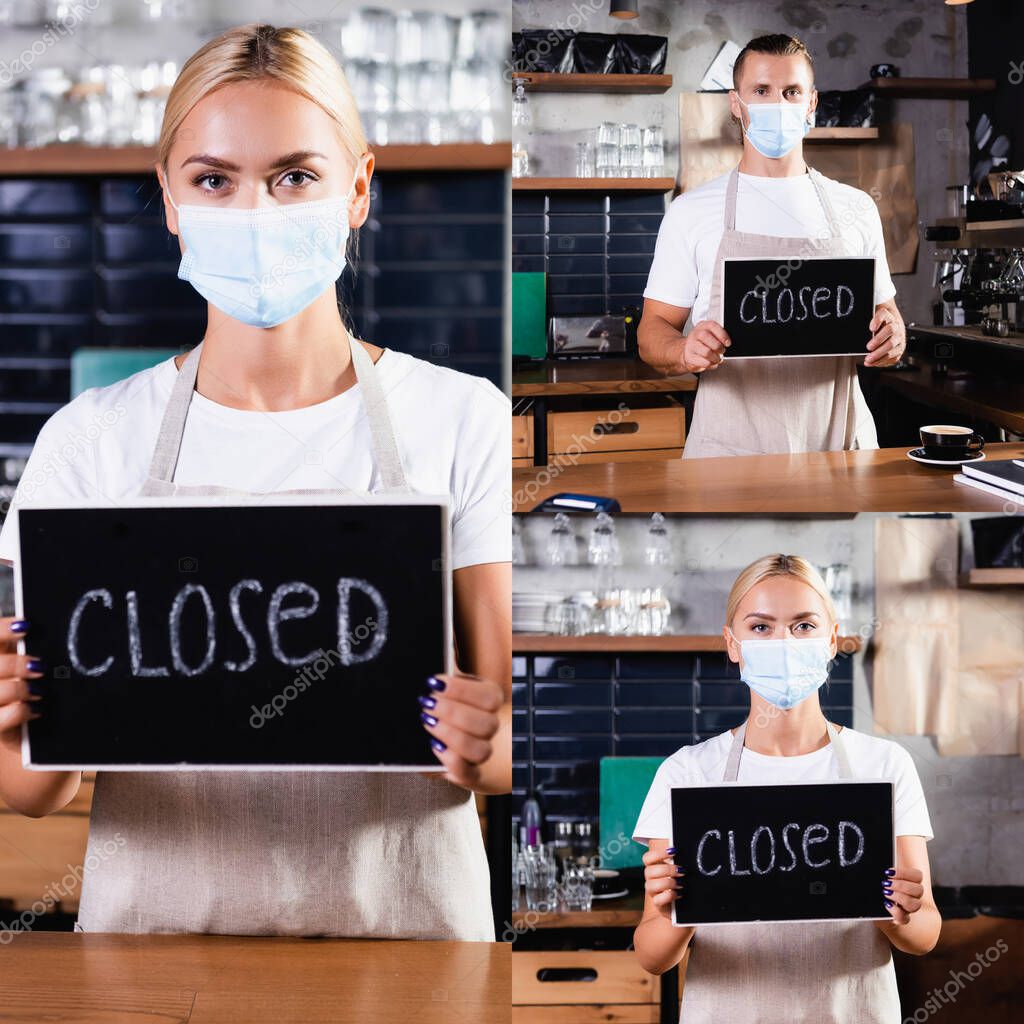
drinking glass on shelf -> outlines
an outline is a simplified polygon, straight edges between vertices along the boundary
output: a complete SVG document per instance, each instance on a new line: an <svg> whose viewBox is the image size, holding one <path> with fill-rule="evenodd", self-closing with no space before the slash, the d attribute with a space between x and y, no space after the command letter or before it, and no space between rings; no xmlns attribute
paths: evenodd
<svg viewBox="0 0 1024 1024"><path fill-rule="evenodd" d="M525 82L521 79L516 79L513 97L512 120L513 126L529 127L532 121L531 108L525 86Z"/></svg>
<svg viewBox="0 0 1024 1024"><path fill-rule="evenodd" d="M643 153L642 158L643 176L651 178L663 176L664 160L664 136L662 127L658 125L652 125L643 129Z"/></svg>
<svg viewBox="0 0 1024 1024"><path fill-rule="evenodd" d="M835 606L837 617L841 627L846 625L850 621L852 614L852 575L850 565L841 563L827 565L822 573L827 588Z"/></svg>
<svg viewBox="0 0 1024 1024"><path fill-rule="evenodd" d="M562 895L566 909L570 911L589 911L592 905L594 881L594 869L588 864L572 863L566 865L563 873L562 886Z"/></svg>
<svg viewBox="0 0 1024 1024"><path fill-rule="evenodd" d="M598 142L596 156L596 177L618 177L620 172L619 157L619 147L613 144Z"/></svg>
<svg viewBox="0 0 1024 1024"><path fill-rule="evenodd" d="M620 125L613 122L602 122L597 129L597 141L598 145L606 144L618 147L620 143Z"/></svg>
<svg viewBox="0 0 1024 1024"><path fill-rule="evenodd" d="M530 176L529 157L525 143L518 140L513 143L512 154L512 176L518 178L524 178Z"/></svg>
<svg viewBox="0 0 1024 1024"><path fill-rule="evenodd" d="M660 636L666 634L670 610L669 603L662 587L648 587L642 589L639 596L636 624L636 631L637 635L654 636Z"/></svg>
<svg viewBox="0 0 1024 1024"><path fill-rule="evenodd" d="M665 517L662 513L656 512L651 515L644 551L644 563L653 566L666 566L671 565L672 559L671 545L667 530Z"/></svg>
<svg viewBox="0 0 1024 1024"><path fill-rule="evenodd" d="M576 539L569 517L565 512L555 513L552 530L548 540L546 551L548 564L552 566L569 565L577 565Z"/></svg>
<svg viewBox="0 0 1024 1024"><path fill-rule="evenodd" d="M524 565L527 563L521 523L519 516L512 515L512 565Z"/></svg>
<svg viewBox="0 0 1024 1024"><path fill-rule="evenodd" d="M590 178L595 176L595 170L594 153L593 148L588 141L576 142L576 178Z"/></svg>
<svg viewBox="0 0 1024 1024"><path fill-rule="evenodd" d="M590 536L588 546L588 564L603 566L612 566L621 565L621 553L615 530L614 520L608 513L598 512Z"/></svg>
<svg viewBox="0 0 1024 1024"><path fill-rule="evenodd" d="M556 868L545 847L527 847L524 852L525 882L525 889L527 908L532 911L546 912L557 909Z"/></svg>

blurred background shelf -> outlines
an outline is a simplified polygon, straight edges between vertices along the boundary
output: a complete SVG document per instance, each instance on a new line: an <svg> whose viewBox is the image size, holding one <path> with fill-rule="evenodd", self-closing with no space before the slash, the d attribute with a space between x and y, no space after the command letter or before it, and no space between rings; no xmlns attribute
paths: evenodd
<svg viewBox="0 0 1024 1024"><path fill-rule="evenodd" d="M633 93L638 94L657 94L665 92L672 87L673 77L668 74L598 74L576 73L569 74L538 72L513 72L513 82L523 81L530 91L543 92Z"/></svg>
<svg viewBox="0 0 1024 1024"><path fill-rule="evenodd" d="M148 146L98 147L70 144L34 148L0 149L0 175L134 174L151 172L156 161L157 148ZM511 167L511 142L491 143L409 144L372 147L378 171L410 170L441 171L499 170Z"/></svg>
<svg viewBox="0 0 1024 1024"><path fill-rule="evenodd" d="M962 585L971 587L1014 586L1024 585L1024 568L973 568L962 575L961 580Z"/></svg>
<svg viewBox="0 0 1024 1024"><path fill-rule="evenodd" d="M675 188L675 178L620 178L604 177L586 178L532 177L530 178L514 178L512 184L513 191L598 191L602 192L625 191L666 192Z"/></svg>
<svg viewBox="0 0 1024 1024"><path fill-rule="evenodd" d="M725 641L721 634L703 635L626 636L620 635L610 636L601 634L578 636L522 633L513 635L513 649L516 654L541 653L581 653L588 652L611 653L676 653L725 651ZM855 636L839 636L839 652L850 654L860 650L863 638Z"/></svg>
<svg viewBox="0 0 1024 1024"><path fill-rule="evenodd" d="M996 80L991 78L898 77L872 78L864 87L875 89L880 95L908 98L966 98L994 91L997 86Z"/></svg>

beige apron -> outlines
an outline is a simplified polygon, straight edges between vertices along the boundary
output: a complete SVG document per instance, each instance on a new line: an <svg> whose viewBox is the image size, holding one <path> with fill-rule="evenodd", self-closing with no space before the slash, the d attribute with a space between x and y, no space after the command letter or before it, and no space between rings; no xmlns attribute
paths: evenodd
<svg viewBox="0 0 1024 1024"><path fill-rule="evenodd" d="M233 934L310 935L494 941L488 868L473 794L436 776L414 773L200 772L100 772L96 781L77 930L88 932L191 932ZM219 486L178 486L172 482L199 363L201 343L187 356L176 379L141 496L179 497L243 493ZM381 492L409 493L382 390L372 359L360 343L350 342L352 361L369 422ZM344 745L345 725L339 722L338 743ZM284 491L323 495L326 490Z"/></svg>
<svg viewBox="0 0 1024 1024"><path fill-rule="evenodd" d="M692 939L681 1010L682 1024L899 1024L901 1014L890 943L874 924L866 920L814 923L740 923L698 927ZM725 782L736 782L745 737L745 721L735 732L724 775ZM841 779L853 777L845 747L836 725L827 724Z"/></svg>
<svg viewBox="0 0 1024 1024"><path fill-rule="evenodd" d="M856 377L856 357L797 357L730 360L727 355L721 365L700 375L692 422L684 448L683 458L878 448L875 426ZM741 232L735 229L738 171L734 169L727 184L723 234L715 259L708 316L721 320L724 257L778 258L781 263L813 257L850 257L839 224L818 172L808 167L808 174L825 212L831 236L825 238L778 237Z"/></svg>

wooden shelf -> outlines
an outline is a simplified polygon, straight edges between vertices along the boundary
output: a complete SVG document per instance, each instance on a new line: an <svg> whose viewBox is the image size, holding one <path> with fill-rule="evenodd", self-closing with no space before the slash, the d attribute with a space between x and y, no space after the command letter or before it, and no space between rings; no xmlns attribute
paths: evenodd
<svg viewBox="0 0 1024 1024"><path fill-rule="evenodd" d="M0 149L0 175L138 174L152 172L157 158L156 148L143 146L97 147L68 144L36 148ZM491 143L456 143L433 146L425 144L381 146L373 148L377 171L418 170L433 171L478 170L503 170L511 167L511 142Z"/></svg>
<svg viewBox="0 0 1024 1024"><path fill-rule="evenodd" d="M543 913L530 911L513 911L513 924L541 929L634 927L639 924L643 914L644 896L642 892L613 899L603 900L593 900L591 911L552 911Z"/></svg>
<svg viewBox="0 0 1024 1024"><path fill-rule="evenodd" d="M974 568L961 575L960 585L970 587L1017 586L1024 585L1024 568Z"/></svg>
<svg viewBox="0 0 1024 1024"><path fill-rule="evenodd" d="M721 634L713 635L672 635L652 637L644 636L619 636L595 635L568 637L560 635L513 633L513 650L515 654L562 653L683 653L718 652L725 650L725 641ZM862 639L856 636L840 636L838 650L842 653L853 653L861 649Z"/></svg>
<svg viewBox="0 0 1024 1024"><path fill-rule="evenodd" d="M811 128L805 138L805 142L829 142L878 140L879 136L879 127L857 127L821 126Z"/></svg>
<svg viewBox="0 0 1024 1024"><path fill-rule="evenodd" d="M576 178L529 177L512 179L512 191L601 191L605 192L620 191L631 191L664 192L671 191L675 186L675 178Z"/></svg>
<svg viewBox="0 0 1024 1024"><path fill-rule="evenodd" d="M875 89L881 95L908 98L965 98L994 91L997 86L996 80L991 78L960 79L952 78L886 77L872 79L863 87Z"/></svg>
<svg viewBox="0 0 1024 1024"><path fill-rule="evenodd" d="M666 92L673 84L672 74L655 75L647 74L562 74L561 73L525 72L513 72L513 81L523 81L531 92L563 92L658 94Z"/></svg>

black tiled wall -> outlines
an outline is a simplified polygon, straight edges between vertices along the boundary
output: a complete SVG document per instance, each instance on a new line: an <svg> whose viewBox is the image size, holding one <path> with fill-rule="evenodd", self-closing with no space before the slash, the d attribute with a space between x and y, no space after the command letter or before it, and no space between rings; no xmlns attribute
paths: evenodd
<svg viewBox="0 0 1024 1024"><path fill-rule="evenodd" d="M45 419L69 398L69 354L78 347L112 345L174 347L199 342L205 321L205 303L191 286L175 277L180 256L176 239L165 230L157 181L151 176L97 177L0 179L0 446L31 444ZM504 173L499 172L383 173L376 178L370 217L360 233L356 275L347 270L338 287L357 333L374 342L490 379L501 387L503 270L506 248Z"/></svg>
<svg viewBox="0 0 1024 1024"><path fill-rule="evenodd" d="M695 655L643 654L624 656L581 655L563 656L516 656L513 663L513 814L517 817L529 790L537 790L546 820L597 818L599 810L599 759L608 755L666 757L682 746L706 740L744 721L749 709L748 687L739 680L738 668L722 652ZM853 727L853 668L850 656L840 655L819 697L829 719L844 726Z"/></svg>
<svg viewBox="0 0 1024 1024"><path fill-rule="evenodd" d="M585 316L604 313L620 313L630 307L640 307L658 232L666 207L663 193L592 193L582 192L518 192L513 195L512 251L514 272L546 272L548 276L548 316Z"/></svg>

